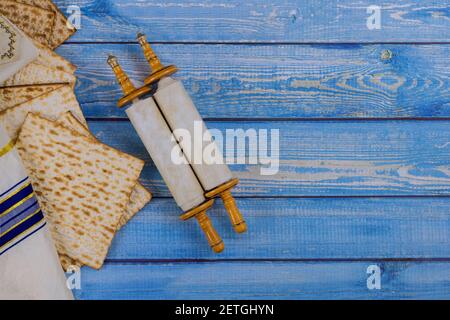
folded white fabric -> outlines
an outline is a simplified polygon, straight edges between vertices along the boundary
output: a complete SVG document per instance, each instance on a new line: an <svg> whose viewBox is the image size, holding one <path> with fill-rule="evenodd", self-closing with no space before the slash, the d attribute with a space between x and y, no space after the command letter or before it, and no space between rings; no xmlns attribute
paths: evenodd
<svg viewBox="0 0 450 320"><path fill-rule="evenodd" d="M74 299L71 291L67 288L65 276L61 266L52 240L43 215L40 209L29 180L22 165L13 143L7 135L4 129L0 126L0 300L11 299Z"/></svg>
<svg viewBox="0 0 450 320"><path fill-rule="evenodd" d="M4 17L0 15L0 83L11 77L22 68L37 58L38 54L37 48L33 45L32 41L25 36L20 30Z"/></svg>

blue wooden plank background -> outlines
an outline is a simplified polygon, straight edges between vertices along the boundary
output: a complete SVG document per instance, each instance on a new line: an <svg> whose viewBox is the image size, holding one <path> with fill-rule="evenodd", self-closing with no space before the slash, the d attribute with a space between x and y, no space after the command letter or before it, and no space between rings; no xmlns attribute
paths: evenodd
<svg viewBox="0 0 450 320"><path fill-rule="evenodd" d="M369 260L361 262L355 261L321 262L283 261L243 262L149 263L107 264L101 272L86 269L83 274L86 289L76 292L78 298L87 299L109 298L114 299L274 299L426 299L449 298L450 270L448 263L440 262L380 261ZM368 265L378 265L382 271L381 282L383 286L381 290L367 290L367 269Z"/></svg>
<svg viewBox="0 0 450 320"><path fill-rule="evenodd" d="M144 159L147 163L140 180L155 194L153 201L117 234L103 270L82 269L82 288L74 292L80 299L244 299L248 298L323 299L377 299L450 298L450 1L368 1L364 0L304 1L243 1L55 0L63 11L74 4L81 8L81 30L57 51L78 66L77 94L94 135L106 143ZM210 127L223 131L230 128L278 129L280 133L280 171L274 176L260 176L260 164L231 164L231 169L242 181L234 194L249 224L249 233L241 235L234 234L219 200L209 214L226 242L225 252L219 256L211 253L194 222L179 222L180 212L124 113L114 106L120 91L105 60L108 53L116 54L134 81L142 81L149 71L134 38L137 31L146 32L164 62L177 64L181 70L179 74ZM369 290L366 283L368 265L378 265L382 272L380 290ZM370 4L381 7L381 30L369 30L366 25Z"/></svg>
<svg viewBox="0 0 450 320"><path fill-rule="evenodd" d="M139 0L55 0L57 4L64 8L70 5L77 5L81 7L86 16L82 24L87 32L79 33L70 41L111 42L126 42L134 39L137 32L143 30L156 42L226 42L307 43L329 43L407 42L447 42L450 36L449 21L450 4L446 1L438 0L413 1L409 0L390 1L369 0L280 0L272 1L250 0L245 1L235 0L192 1L188 0L155 1ZM382 29L370 31L367 28L367 8L373 4L382 7Z"/></svg>
<svg viewBox="0 0 450 320"><path fill-rule="evenodd" d="M397 45L391 44L369 45L225 45L159 44L154 47L165 63L176 63L181 70L178 75L192 96L203 116L207 118L229 118L236 119L275 118L284 119L307 118L404 118L410 117L433 118L450 116L449 68L450 60L450 48L449 44L429 45ZM134 81L144 81L149 69L138 45L132 44L105 44L99 47L88 44L63 45L58 51L79 66L77 92L87 117L124 117L124 112L112 107L120 97L121 92L108 65L104 63L105 55L111 53L117 56ZM391 59L382 58L386 52L393 54Z"/></svg>

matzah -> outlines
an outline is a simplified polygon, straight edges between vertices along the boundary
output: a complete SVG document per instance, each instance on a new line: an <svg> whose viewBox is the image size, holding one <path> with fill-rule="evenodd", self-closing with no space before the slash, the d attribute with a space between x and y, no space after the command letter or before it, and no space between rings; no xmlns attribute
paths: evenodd
<svg viewBox="0 0 450 320"><path fill-rule="evenodd" d="M152 196L150 192L138 182L133 189L131 196L124 213L120 219L117 228L118 231L122 227L138 212L151 200ZM67 112L61 117L56 121L59 123L68 128L93 139L96 139L83 124L76 119L71 113L72 112ZM64 255L60 255L60 261L62 266L64 270L68 270L69 266L75 266L80 267L83 265L81 263L69 257Z"/></svg>
<svg viewBox="0 0 450 320"><path fill-rule="evenodd" d="M48 41L50 47L54 49L60 45L72 35L76 32L75 26L74 28L70 23L64 15L51 0L15 0L18 2L39 7L54 12L55 16L54 22L51 35Z"/></svg>
<svg viewBox="0 0 450 320"><path fill-rule="evenodd" d="M0 123L3 124L11 139L15 139L28 113L32 113L39 114L51 120L56 120L67 111L71 111L77 119L86 124L86 123L78 102L70 86L65 85L58 89L43 95L37 98L0 112Z"/></svg>
<svg viewBox="0 0 450 320"><path fill-rule="evenodd" d="M127 205L125 212L122 216L117 227L117 231L118 230L127 224L135 214L144 208L147 203L151 201L152 196L150 192L142 185L139 183L135 185L135 186L132 192L129 203Z"/></svg>
<svg viewBox="0 0 450 320"><path fill-rule="evenodd" d="M124 226L136 213L143 209L144 206L150 201L152 196L150 192L144 187L139 183L137 183L131 195L130 202L129 202L123 215L120 220L117 230ZM71 112L67 112L57 120L57 122L68 128L73 130L81 134L96 140L96 139L83 124L74 117Z"/></svg>
<svg viewBox="0 0 450 320"><path fill-rule="evenodd" d="M138 182L133 189L130 199L129 203L127 205L125 212L121 217L118 224L116 229L118 230L127 224L132 217L138 212L150 201L152 196L150 192ZM63 269L67 271L70 266L75 266L80 267L84 265L80 262L65 255L60 254L60 261Z"/></svg>
<svg viewBox="0 0 450 320"><path fill-rule="evenodd" d="M0 88L0 112L18 105L39 97L45 94L55 90L63 86L62 83L58 85L44 85L28 86L24 86L10 87Z"/></svg>
<svg viewBox="0 0 450 320"><path fill-rule="evenodd" d="M17 143L18 150L30 176L36 194L49 224L58 252L93 268L98 269L102 266L117 227L143 166L143 161L122 153L101 143L67 128L56 122L45 119L33 114L29 114L21 130Z"/></svg>
<svg viewBox="0 0 450 320"><path fill-rule="evenodd" d="M124 216L123 214L120 219L116 229L118 230L128 223L130 219L146 205L150 201L152 196L150 192L144 187L139 183L135 185L135 186L132 192L129 203L127 205ZM60 261L63 269L67 271L70 266L75 266L80 267L84 265L76 260L71 258L66 255L60 255Z"/></svg>
<svg viewBox="0 0 450 320"><path fill-rule="evenodd" d="M118 230L128 223L129 220L138 212L150 201L152 196L150 192L144 187L139 183L134 186L130 199L125 210L125 214L122 215L120 219L116 229ZM71 258L66 255L60 254L59 256L61 264L64 270L66 271L72 266L81 267L84 265L76 260Z"/></svg>
<svg viewBox="0 0 450 320"><path fill-rule="evenodd" d="M76 267L80 268L84 265L83 264L63 254L59 254L59 257L61 265L64 271L68 271L70 267Z"/></svg>
<svg viewBox="0 0 450 320"><path fill-rule="evenodd" d="M38 49L38 56L35 62L41 65L46 66L50 68L65 72L67 73L74 74L76 70L76 66L71 63L53 51L42 45L35 43L35 44Z"/></svg>
<svg viewBox="0 0 450 320"><path fill-rule="evenodd" d="M41 8L20 3L13 0L1 0L0 10L0 14L3 15L18 27L32 39L44 45L48 45L50 36L51 36L53 27L55 20L55 13L50 10L46 10Z"/></svg>
<svg viewBox="0 0 450 320"><path fill-rule="evenodd" d="M73 87L75 86L76 78L73 74L62 71L48 67L49 66L42 65L36 62L32 62L8 79L2 83L0 83L0 87L21 86L29 85L52 84L60 84L65 83L69 84Z"/></svg>

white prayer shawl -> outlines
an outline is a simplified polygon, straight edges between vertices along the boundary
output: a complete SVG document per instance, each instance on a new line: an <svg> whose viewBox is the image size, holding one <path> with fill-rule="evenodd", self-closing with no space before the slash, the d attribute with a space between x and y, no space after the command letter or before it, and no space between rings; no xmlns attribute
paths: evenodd
<svg viewBox="0 0 450 320"><path fill-rule="evenodd" d="M0 83L12 76L29 63L36 59L38 55L38 51L30 39L29 39L15 26L7 19L0 15Z"/></svg>
<svg viewBox="0 0 450 320"><path fill-rule="evenodd" d="M57 253L31 185L12 142L0 125L0 300L11 299L50 299L54 300L73 299L72 292L67 288L66 279L58 258Z"/></svg>

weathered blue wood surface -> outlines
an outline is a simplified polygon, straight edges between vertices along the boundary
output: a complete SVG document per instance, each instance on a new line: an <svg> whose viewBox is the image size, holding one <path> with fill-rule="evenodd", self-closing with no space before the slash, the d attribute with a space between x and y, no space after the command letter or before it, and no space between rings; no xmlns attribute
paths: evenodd
<svg viewBox="0 0 450 320"><path fill-rule="evenodd" d="M104 268L99 271L82 268L82 290L74 291L78 298L192 299L244 299L248 298L325 299L348 298L367 299L450 298L450 40L450 3L446 1L272 1L242 1L56 0L64 10L70 5L79 5L83 14L81 30L57 51L79 66L77 93L92 130L104 142L146 160L142 181L154 194L154 200L116 235ZM249 223L249 234L234 235L220 201L211 209L211 217L225 241L226 249L222 255L212 255L194 221L182 222L177 218L180 213L130 124L115 106L120 91L105 60L108 53L116 54L133 79L142 80L149 70L134 39L137 31L146 32L165 63L176 63L182 70L178 73L212 129L280 129L280 172L273 176L260 176L258 165L243 164L230 166L242 182L236 190L237 200ZM381 290L368 290L366 268L372 264L380 265L382 271ZM382 6L382 30L367 30L368 5ZM384 59L389 50L393 57Z"/></svg>
<svg viewBox="0 0 450 320"><path fill-rule="evenodd" d="M202 0L197 1L185 0L158 1L138 0L55 0L63 9L70 5L79 5L83 11L82 29L71 41L90 41L100 42L133 41L137 32L145 30L153 41L163 42L265 42L269 43L280 42L312 42L316 43L327 42L354 42L358 43L373 42L448 42L450 35L450 3L440 0L413 1L409 0L391 1L369 0L287 0L268 1L250 0L245 1L235 0L224 0L220 1ZM367 29L367 8L372 5L381 6L381 30L371 30Z"/></svg>
<svg viewBox="0 0 450 320"><path fill-rule="evenodd" d="M181 70L177 75L184 83L204 117L211 118L369 118L450 117L450 45L390 45L381 45L198 45L156 45L155 49L165 63L175 63ZM58 51L79 66L77 93L87 115L91 117L124 117L124 113L113 106L122 94L106 61L108 52L118 56L122 65L133 80L143 81L150 71L139 45L107 45L97 46L83 45L65 45ZM381 58L387 50L393 54L391 59Z"/></svg>
<svg viewBox="0 0 450 320"><path fill-rule="evenodd" d="M450 196L450 120L428 121L416 120L402 121L354 121L280 121L208 122L209 129L218 129L225 135L227 129L268 129L279 129L280 164L279 171L276 175L261 175L261 164L246 164L234 164L230 165L236 176L241 179L241 183L236 189L236 195L249 197L306 196L348 196L443 195ZM147 164L141 176L142 182L154 192L157 197L170 195L138 136L128 121L89 121L90 128L98 138L108 144L146 160Z"/></svg>
<svg viewBox="0 0 450 320"><path fill-rule="evenodd" d="M249 225L249 233L238 235L233 232L220 200L208 212L215 226L225 241L226 249L221 255L215 255L203 240L194 221L182 222L179 218L180 210L172 199L155 199L126 226L117 234L107 259L149 261L155 260L236 259L364 259L388 259L429 258L438 259L450 256L450 198L312 198L301 199L241 198L237 201Z"/></svg>
<svg viewBox="0 0 450 320"><path fill-rule="evenodd" d="M107 264L100 272L84 269L82 275L84 285L83 290L76 292L79 298L90 299L94 298L113 299L125 298L132 299L288 299L450 299L450 262L418 262L408 261L392 262L367 260L363 262L244 262L169 263ZM382 271L381 284L381 290L367 290L367 269L369 265L378 265Z"/></svg>

